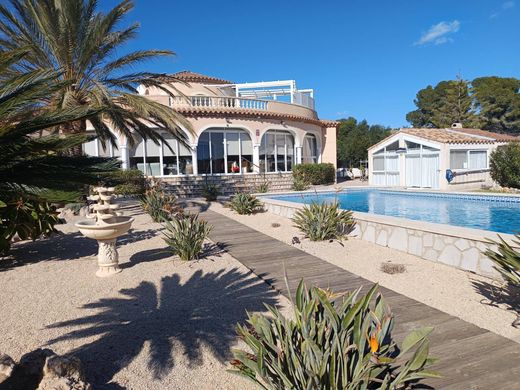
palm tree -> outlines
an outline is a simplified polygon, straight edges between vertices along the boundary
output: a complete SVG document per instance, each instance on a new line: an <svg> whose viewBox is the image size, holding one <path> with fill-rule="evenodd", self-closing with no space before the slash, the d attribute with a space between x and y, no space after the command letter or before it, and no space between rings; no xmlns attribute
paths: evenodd
<svg viewBox="0 0 520 390"><path fill-rule="evenodd" d="M35 70L29 71L22 75L13 77L10 73L12 66L22 61L29 51L20 49L10 52L4 52L0 59L0 254L9 248L10 240L16 233L22 238L36 238L43 234L50 234L58 221L46 201L50 190L59 192L59 196L69 197L71 192L80 189L86 184L96 184L100 178L109 174L117 168L118 162L113 159L78 156L63 156L62 151L79 146L90 138L85 135L58 135L46 134L39 137L34 136L49 128L62 125L68 122L83 121L92 116L100 114L100 110L87 107L76 107L52 110L42 110L42 104L47 96L58 93L69 86L64 82L56 82L60 74L53 71Z"/></svg>
<svg viewBox="0 0 520 390"><path fill-rule="evenodd" d="M146 50L136 51L117 57L115 52L136 35L139 25L134 24L127 28L118 29L118 24L134 6L132 0L124 0L106 14L97 11L97 0L10 0L10 8L0 5L0 54L22 47L28 47L30 52L18 63L10 69L10 76L21 75L28 71L57 71L59 81L66 82L66 87L55 91L47 99L47 106L62 109L76 107L103 108L89 119L102 143L110 142L115 146L115 136L109 131L109 123L115 131L127 137L130 146L134 145L133 131L145 139L150 138L157 143L163 138L156 129L167 131L180 139L185 139L181 127L191 131L191 126L185 118L170 108L136 94L138 85L157 87L170 94L164 85L175 80L171 76L147 72L133 72L125 74L125 70L155 57L174 55L170 50ZM61 134L77 134L86 132L86 119L67 122L58 129ZM75 147L73 153L81 155L81 147Z"/></svg>

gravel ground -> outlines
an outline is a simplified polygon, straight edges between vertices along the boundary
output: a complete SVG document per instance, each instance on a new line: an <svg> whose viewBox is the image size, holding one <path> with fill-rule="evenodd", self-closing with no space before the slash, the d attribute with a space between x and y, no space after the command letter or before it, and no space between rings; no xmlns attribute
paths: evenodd
<svg viewBox="0 0 520 390"><path fill-rule="evenodd" d="M516 341L520 343L520 330L511 326L517 315L504 303L490 305L489 296L493 294L494 281L477 275L438 263L432 262L403 252L380 246L355 238L350 238L341 244L337 242L314 242L303 238L302 234L293 226L290 219L266 212L248 216L238 215L218 202L213 202L209 209L223 214L274 238L289 244L295 236L300 237L301 245L297 244L298 248L360 276L464 320ZM382 272L380 268L383 262L397 263L406 265L406 272L392 275ZM280 227L273 227L272 223L279 223Z"/></svg>
<svg viewBox="0 0 520 390"><path fill-rule="evenodd" d="M0 350L18 360L23 354L40 347L49 347L59 354L72 353L79 357L86 367L87 379L97 389L252 389L251 383L225 370L229 367L230 349L242 346L235 333L236 323L245 321L245 311L264 311L263 303L278 304L285 311L289 310L289 303L228 254L218 252L218 248L211 248L211 254L203 260L187 263L177 260L167 253L159 231L160 225L152 223L148 216L134 211L135 219L131 233L119 238L118 245L123 273L104 279L95 277L97 245L95 241L82 237L70 223L60 227L66 234L34 242L22 242L14 245L12 253L13 260L0 260L0 284L3 298L0 302Z"/></svg>

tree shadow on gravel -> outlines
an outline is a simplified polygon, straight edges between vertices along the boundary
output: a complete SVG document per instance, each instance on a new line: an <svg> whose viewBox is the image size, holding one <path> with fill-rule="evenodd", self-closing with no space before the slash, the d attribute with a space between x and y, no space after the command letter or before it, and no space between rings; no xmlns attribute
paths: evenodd
<svg viewBox="0 0 520 390"><path fill-rule="evenodd" d="M246 320L246 311L265 311L264 303L275 305L277 293L251 274L234 269L204 274L199 269L183 284L177 274L162 278L160 288L149 282L141 282L136 288L119 290L125 298L108 298L85 305L84 309L94 309L101 312L73 320L52 324L49 328L63 328L67 333L50 341L49 344L69 340L100 336L98 340L84 345L70 352L80 358L86 369L87 379L96 388L114 388L115 383L110 383L114 375L132 362L147 343L150 349L147 366L154 379L161 379L173 369L177 359L186 359L190 367L202 364L203 349L209 348L217 359L224 361L230 358L230 348L236 341L235 325Z"/></svg>
<svg viewBox="0 0 520 390"><path fill-rule="evenodd" d="M520 287L508 284L504 285L500 285L497 283L474 280L471 282L476 292L483 296L481 303L487 305L494 307L504 307L504 310L511 311L518 316L512 325L518 328L520 327Z"/></svg>
<svg viewBox="0 0 520 390"><path fill-rule="evenodd" d="M72 260L87 256L97 256L98 246L97 241L85 237L79 232L71 233L57 233L48 238L40 239L33 241L20 242L13 245L6 257L0 257L0 272L14 268L43 261ZM126 234L118 238L117 243L118 247L155 237L159 233L154 229L148 229L146 230L131 230Z"/></svg>

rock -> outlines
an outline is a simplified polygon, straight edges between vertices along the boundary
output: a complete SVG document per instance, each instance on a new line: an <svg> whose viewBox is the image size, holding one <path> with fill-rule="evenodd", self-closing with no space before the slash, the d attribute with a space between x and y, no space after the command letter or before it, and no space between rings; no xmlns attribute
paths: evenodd
<svg viewBox="0 0 520 390"><path fill-rule="evenodd" d="M59 356L49 349L38 349L22 356L18 365L8 356L0 353L0 388L3 390L29 389L46 390L91 390L92 386L85 381L85 374L81 363L78 358L71 356Z"/></svg>
<svg viewBox="0 0 520 390"><path fill-rule="evenodd" d="M6 379L10 377L16 365L13 359L9 356L5 354L1 353L0 354L0 383L4 382Z"/></svg>

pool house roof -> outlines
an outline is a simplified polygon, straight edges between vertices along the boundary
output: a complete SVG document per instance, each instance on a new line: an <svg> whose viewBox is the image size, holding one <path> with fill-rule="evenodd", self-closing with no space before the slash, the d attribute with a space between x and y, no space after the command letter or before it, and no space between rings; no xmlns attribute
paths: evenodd
<svg viewBox="0 0 520 390"><path fill-rule="evenodd" d="M445 128L441 129L433 128L403 128L369 148L370 150L385 144L390 140L399 136L402 134L407 135L437 143L448 144L488 144L514 142L520 142L520 137L492 132L479 129L459 128Z"/></svg>

